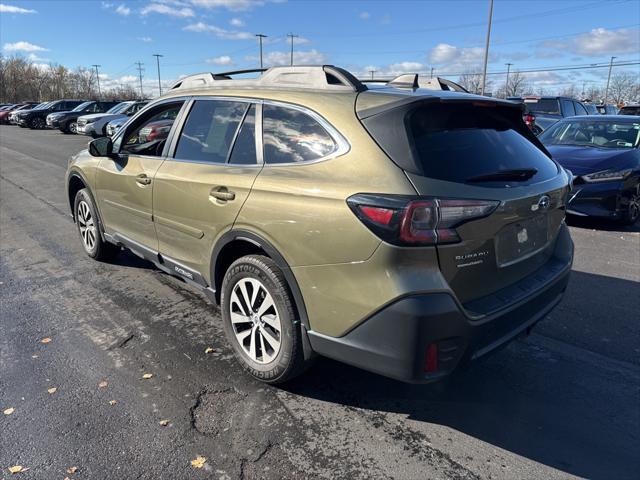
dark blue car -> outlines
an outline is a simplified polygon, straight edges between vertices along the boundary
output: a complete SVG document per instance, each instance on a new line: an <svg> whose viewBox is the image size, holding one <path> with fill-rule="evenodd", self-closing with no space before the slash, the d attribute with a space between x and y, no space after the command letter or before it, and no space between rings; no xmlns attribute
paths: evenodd
<svg viewBox="0 0 640 480"><path fill-rule="evenodd" d="M574 185L569 197L568 213L580 216L606 217L627 224L634 224L640 216L640 116L613 115L604 117L585 116L565 118L547 129L538 137L559 164L573 173Z"/></svg>

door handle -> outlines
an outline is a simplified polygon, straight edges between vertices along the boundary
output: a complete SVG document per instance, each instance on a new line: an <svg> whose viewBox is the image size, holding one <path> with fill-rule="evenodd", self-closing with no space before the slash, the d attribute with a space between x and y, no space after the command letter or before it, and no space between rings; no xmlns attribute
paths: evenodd
<svg viewBox="0 0 640 480"><path fill-rule="evenodd" d="M152 179L145 174L141 174L136 177L136 182L142 185L147 185L151 184L152 180Z"/></svg>
<svg viewBox="0 0 640 480"><path fill-rule="evenodd" d="M209 194L210 196L219 200L226 201L231 201L235 199L235 193L229 190L225 187L215 187L211 189Z"/></svg>

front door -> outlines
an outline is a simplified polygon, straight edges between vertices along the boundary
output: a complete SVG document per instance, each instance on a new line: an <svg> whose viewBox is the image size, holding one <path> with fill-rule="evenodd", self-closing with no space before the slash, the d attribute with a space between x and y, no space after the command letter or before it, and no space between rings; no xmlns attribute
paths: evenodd
<svg viewBox="0 0 640 480"><path fill-rule="evenodd" d="M158 247L157 237L153 221L152 205L153 182L157 171L163 161L166 140L172 124L184 102L178 101L159 105L151 109L133 122L128 129L115 139L114 150L118 155L114 158L102 158L96 176L96 194L105 231L112 235L116 234L126 240L130 240L156 251Z"/></svg>
<svg viewBox="0 0 640 480"><path fill-rule="evenodd" d="M208 277L208 267L213 246L220 235L231 228L262 166L261 160L255 152L261 150L256 147L256 105L248 101L215 99L195 99L187 116L175 146L173 155L162 164L157 173L154 182L153 212L159 241L159 250L166 261L178 263L181 271L185 273L185 267Z"/></svg>

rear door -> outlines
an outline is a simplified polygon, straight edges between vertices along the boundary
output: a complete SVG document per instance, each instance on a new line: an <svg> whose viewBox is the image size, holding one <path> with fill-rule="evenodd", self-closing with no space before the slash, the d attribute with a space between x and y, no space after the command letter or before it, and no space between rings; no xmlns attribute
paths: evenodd
<svg viewBox="0 0 640 480"><path fill-rule="evenodd" d="M464 104L426 104L409 112L405 118L410 154L416 163L402 165L420 196L457 200L486 200L499 202L496 210L486 217L470 221L454 227L461 241L457 243L439 243L437 248L441 271L462 303L493 293L526 277L542 266L551 256L554 242L565 215L565 197L567 190L567 178L561 170L531 138L518 109L499 107L491 103L475 102ZM464 215L464 207L460 207L460 215Z"/></svg>
<svg viewBox="0 0 640 480"><path fill-rule="evenodd" d="M198 275L203 272L202 265L208 265L214 243L220 235L231 228L262 166L261 155L257 156L259 139L256 135L256 112L258 105L248 100L209 97L194 99L175 139L170 157L165 161L156 174L153 201L153 210L159 241L159 249L167 263L174 262L173 268L182 275L192 280L201 281Z"/></svg>

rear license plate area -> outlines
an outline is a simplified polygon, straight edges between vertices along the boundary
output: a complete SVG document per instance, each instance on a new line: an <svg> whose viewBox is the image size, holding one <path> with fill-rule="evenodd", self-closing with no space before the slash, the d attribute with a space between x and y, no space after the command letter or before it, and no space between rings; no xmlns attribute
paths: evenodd
<svg viewBox="0 0 640 480"><path fill-rule="evenodd" d="M515 222L506 226L500 231L496 237L496 258L499 267L505 267L530 257L539 251L545 248L548 243L549 223L549 217L546 213L528 219Z"/></svg>

